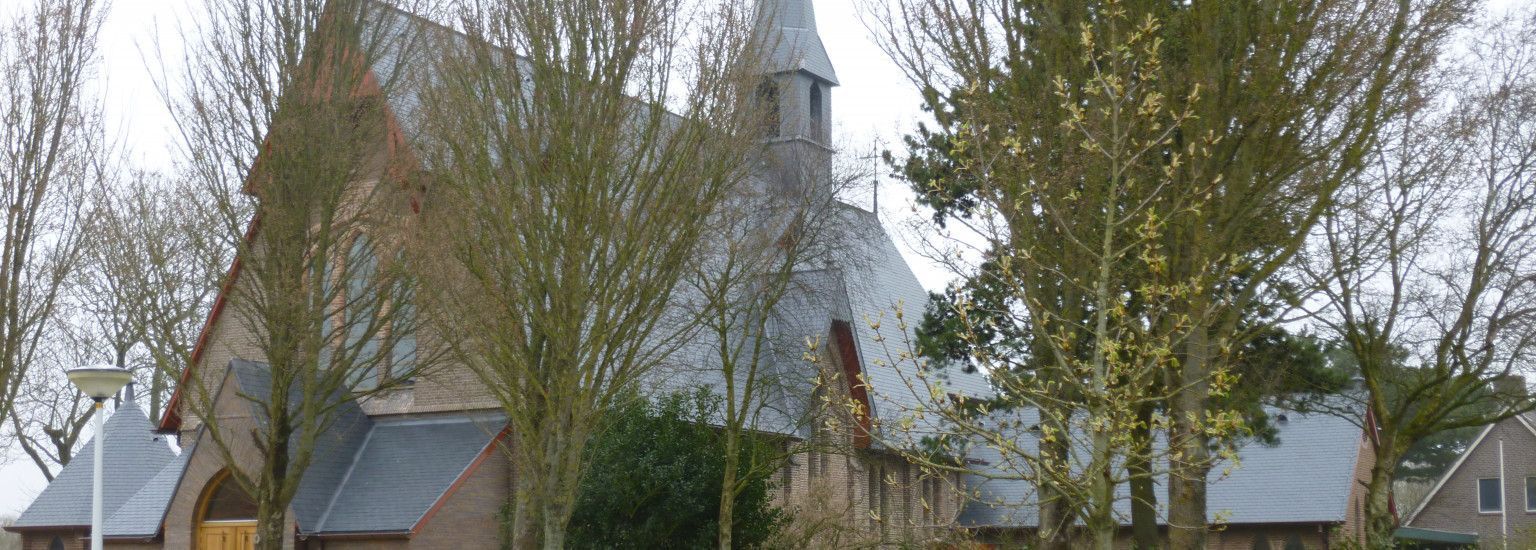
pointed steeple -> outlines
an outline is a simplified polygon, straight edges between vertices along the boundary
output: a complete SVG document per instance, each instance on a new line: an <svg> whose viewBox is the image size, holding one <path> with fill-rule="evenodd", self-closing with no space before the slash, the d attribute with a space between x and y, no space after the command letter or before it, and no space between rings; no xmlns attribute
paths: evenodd
<svg viewBox="0 0 1536 550"><path fill-rule="evenodd" d="M839 85L835 72L817 31L812 0L758 0L758 27L769 55L766 61L769 72L780 73L803 71L831 86Z"/></svg>

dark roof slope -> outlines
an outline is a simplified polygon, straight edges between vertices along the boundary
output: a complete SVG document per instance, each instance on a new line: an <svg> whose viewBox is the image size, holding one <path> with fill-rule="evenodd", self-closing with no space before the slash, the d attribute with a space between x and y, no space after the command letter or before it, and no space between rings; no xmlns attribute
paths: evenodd
<svg viewBox="0 0 1536 550"><path fill-rule="evenodd" d="M162 436L156 434L144 411L129 399L105 423L104 471L110 473L103 478L103 514L118 521L104 523L103 535L107 537L153 536L158 530L169 497L161 498L160 486L150 489L151 481L180 462ZM95 447L102 439L94 436L10 527L15 529L89 526L91 521L92 479ZM130 502L141 508L128 513L122 509Z"/></svg>
<svg viewBox="0 0 1536 550"><path fill-rule="evenodd" d="M326 534L398 532L410 531L489 446L506 423L501 417L475 417L457 415L449 417L381 421L375 424L357 455L316 530Z"/></svg>
<svg viewBox="0 0 1536 550"><path fill-rule="evenodd" d="M104 536L109 537L136 538L151 538L158 534L159 528L163 521L170 502L179 483L191 453L185 451L168 463L135 494L120 507L105 518L103 528Z"/></svg>
<svg viewBox="0 0 1536 550"><path fill-rule="evenodd" d="M301 532L311 533L319 524L337 489L344 480L356 454L362 446L373 423L355 401L347 400L337 405L332 424L316 437L312 458L293 500L290 504ZM262 401L268 400L272 389L270 368L266 364L235 358L229 365L229 379L234 381L240 394ZM301 397L301 388L290 388L288 403L297 404ZM264 423L263 413L256 402L250 402L253 416Z"/></svg>
<svg viewBox="0 0 1536 550"><path fill-rule="evenodd" d="M1211 521L1219 520L1232 524L1295 523L1339 523L1347 518L1349 496L1353 485L1354 470L1364 434L1357 422L1333 414L1286 412L1271 408L1271 415L1286 414L1287 422L1277 423L1278 443L1272 446L1251 441L1238 448L1239 465L1216 465L1208 482L1208 511ZM966 482L977 497L966 505L959 522L970 527L1036 527L1038 520L1033 484L1022 480L987 479L971 475ZM1115 509L1122 522L1129 525L1129 496L1123 486ZM994 450L982 447L971 456L995 466L1000 463ZM1160 478L1157 488L1159 503L1167 503L1166 488ZM1035 441L1021 441L1023 448L1035 449ZM1220 475L1229 466L1231 475ZM1026 418L1021 425L1034 424Z"/></svg>

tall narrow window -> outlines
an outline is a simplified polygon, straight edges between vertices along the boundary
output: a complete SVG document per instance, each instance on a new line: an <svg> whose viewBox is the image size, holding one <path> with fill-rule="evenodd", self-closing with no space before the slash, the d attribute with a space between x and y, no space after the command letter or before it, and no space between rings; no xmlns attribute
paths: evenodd
<svg viewBox="0 0 1536 550"><path fill-rule="evenodd" d="M903 527L906 528L911 526L913 517L912 500L912 486L911 465L905 462L902 466L901 495L902 499Z"/></svg>
<svg viewBox="0 0 1536 550"><path fill-rule="evenodd" d="M880 503L884 501L880 479L879 467L871 463L868 467L868 489L867 494L869 510L871 511L870 518L870 528L875 527L878 521L883 521L884 519L880 514Z"/></svg>
<svg viewBox="0 0 1536 550"><path fill-rule="evenodd" d="M346 310L343 316L347 325L343 351L353 359L349 376L354 390L370 390L378 387L379 375L378 371L380 348L377 319L380 302L374 287L378 271L378 260L367 238L359 236L353 243L347 259Z"/></svg>
<svg viewBox="0 0 1536 550"><path fill-rule="evenodd" d="M759 86L757 92L759 107L762 111L763 134L767 137L778 137L780 133L780 104L778 86L771 81L764 81Z"/></svg>
<svg viewBox="0 0 1536 550"><path fill-rule="evenodd" d="M795 466L793 458L789 460L785 461L782 472L782 487L781 491L786 507L789 503L789 500L792 490L794 478L793 473L793 469Z"/></svg>
<svg viewBox="0 0 1536 550"><path fill-rule="evenodd" d="M815 139L819 141L823 140L823 131L824 127L823 114L823 102L821 86L815 82L810 83L809 98L809 115L811 136Z"/></svg>
<svg viewBox="0 0 1536 550"><path fill-rule="evenodd" d="M1501 478L1483 478L1478 480L1478 506L1479 512L1488 513L1494 513L1503 511L1503 499Z"/></svg>
<svg viewBox="0 0 1536 550"><path fill-rule="evenodd" d="M416 369L417 351L417 344L415 332L418 322L413 295L396 296L396 302L390 305L396 309L392 319L391 333L390 376L394 379L398 379L403 383L408 383Z"/></svg>
<svg viewBox="0 0 1536 550"><path fill-rule="evenodd" d="M1536 477L1527 477L1525 481L1525 489L1526 511L1529 512L1536 512Z"/></svg>

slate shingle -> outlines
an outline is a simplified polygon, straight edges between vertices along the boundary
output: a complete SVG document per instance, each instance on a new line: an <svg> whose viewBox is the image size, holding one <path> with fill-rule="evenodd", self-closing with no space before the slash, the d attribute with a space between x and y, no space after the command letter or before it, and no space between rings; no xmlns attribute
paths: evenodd
<svg viewBox="0 0 1536 550"><path fill-rule="evenodd" d="M140 513L122 513L120 522L108 523L104 519L119 516L119 511L167 467L178 460L163 436L156 434L144 411L130 399L105 421L104 431L106 444L103 485L103 535L107 537L130 536L156 533L168 499L155 499L149 494L136 502L152 508ZM90 526L91 521L92 480L95 447L102 439L94 435L12 525L17 528Z"/></svg>
<svg viewBox="0 0 1536 550"><path fill-rule="evenodd" d="M376 422L317 529L324 533L388 532L408 532L492 442L506 423L501 417L455 415L445 418L391 420Z"/></svg>
<svg viewBox="0 0 1536 550"><path fill-rule="evenodd" d="M1328 523L1345 521L1363 432L1356 422L1333 414L1288 412L1270 408L1271 415L1286 414L1288 422L1277 424L1278 442L1273 446L1251 441L1239 447L1240 462L1227 477L1220 476L1226 465L1215 467L1208 482L1208 519L1235 524L1294 523ZM963 525L975 527L1036 527L1038 519L1033 485L1029 481L992 479L973 474L966 479L968 488L977 492L978 498L966 505L958 521ZM994 449L987 448L974 449L970 458L982 460L995 469L1001 464ZM1116 511L1123 523L1128 525L1130 514L1127 487L1120 488ZM1157 488L1160 515L1166 512L1167 489L1159 478ZM1036 443L1028 437L1019 437L1021 448L1033 450ZM1024 426L1032 422L1026 413L1022 415Z"/></svg>

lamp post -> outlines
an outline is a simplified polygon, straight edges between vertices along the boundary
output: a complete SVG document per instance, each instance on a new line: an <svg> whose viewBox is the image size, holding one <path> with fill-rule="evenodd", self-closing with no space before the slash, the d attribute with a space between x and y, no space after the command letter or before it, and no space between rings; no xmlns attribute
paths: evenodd
<svg viewBox="0 0 1536 550"><path fill-rule="evenodd" d="M109 366L101 367L81 367L67 371L68 378L84 393L94 401L93 424L96 441L93 460L92 521L90 534L92 550L102 550L103 546L102 526L103 522L103 468L105 443L103 401L113 395L131 380L131 373L125 369Z"/></svg>

